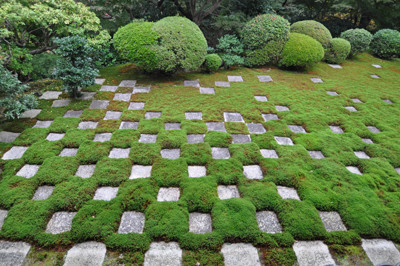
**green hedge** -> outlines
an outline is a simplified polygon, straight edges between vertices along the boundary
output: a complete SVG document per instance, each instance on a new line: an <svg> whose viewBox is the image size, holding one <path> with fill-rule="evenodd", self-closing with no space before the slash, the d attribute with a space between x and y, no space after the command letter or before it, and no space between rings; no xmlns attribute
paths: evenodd
<svg viewBox="0 0 400 266"><path fill-rule="evenodd" d="M347 40L340 38L333 38L329 48L325 51L325 61L329 63L335 64L339 64L345 61L348 56L349 56L351 49L351 44Z"/></svg>
<svg viewBox="0 0 400 266"><path fill-rule="evenodd" d="M291 32L304 34L309 36L315 39L321 43L324 48L330 47L329 46L332 40L332 36L329 30L322 24L316 21L312 20L303 20L305 21L300 21L293 24L292 24L291 28Z"/></svg>
<svg viewBox="0 0 400 266"><path fill-rule="evenodd" d="M380 58L387 59L391 59L400 56L400 32L396 30L386 29L382 29L375 33L371 42L370 47L373 54Z"/></svg>
<svg viewBox="0 0 400 266"><path fill-rule="evenodd" d="M222 64L222 60L220 56L217 54L210 54L205 57L205 61L204 64L207 71L210 72L217 71Z"/></svg>
<svg viewBox="0 0 400 266"><path fill-rule="evenodd" d="M354 56L367 50L372 40L372 35L367 30L363 29L352 29L346 31L342 33L340 37L349 41L351 45L351 49L350 56Z"/></svg>

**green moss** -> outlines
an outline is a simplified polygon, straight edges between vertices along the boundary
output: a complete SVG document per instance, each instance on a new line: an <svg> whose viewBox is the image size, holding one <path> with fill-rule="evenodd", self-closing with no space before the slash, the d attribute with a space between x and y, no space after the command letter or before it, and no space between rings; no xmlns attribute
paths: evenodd
<svg viewBox="0 0 400 266"><path fill-rule="evenodd" d="M69 118L71 117L66 118L62 117L57 117L50 126L48 130L52 132L63 133L70 129L75 129L77 128L80 121L80 118Z"/></svg>
<svg viewBox="0 0 400 266"><path fill-rule="evenodd" d="M61 151L63 148L63 146L61 142L52 142L44 140L35 143L29 147L27 151L24 153L23 158L24 159L26 163L33 164L39 164L43 163L45 159L53 156L57 156Z"/></svg>
<svg viewBox="0 0 400 266"><path fill-rule="evenodd" d="M138 179L132 180L122 183L120 187L119 192L121 196L123 208L127 211L138 211L142 212L151 204L156 201L158 190L157 184L151 180L147 179Z"/></svg>
<svg viewBox="0 0 400 266"><path fill-rule="evenodd" d="M281 211L282 202L281 198L277 192L275 184L271 182L265 182L263 183L259 182L255 182L247 181L239 186L239 189L243 198L251 201L258 211L263 210L272 210L276 212Z"/></svg>
<svg viewBox="0 0 400 266"><path fill-rule="evenodd" d="M185 201L187 205L189 212L211 212L214 205L218 200L217 189L217 185L215 181L210 178L204 178L203 178L186 180L181 183L182 193L181 200Z"/></svg>
<svg viewBox="0 0 400 266"><path fill-rule="evenodd" d="M100 121L104 118L106 114L106 110L100 109L85 109L80 117L83 121Z"/></svg>
<svg viewBox="0 0 400 266"><path fill-rule="evenodd" d="M261 155L259 147L254 143L246 143L244 144L233 144L229 146L229 149L231 153L233 158L241 162L243 165L258 164L263 157Z"/></svg>
<svg viewBox="0 0 400 266"><path fill-rule="evenodd" d="M15 177L10 177L2 178L0 185L0 192L2 196L0 198L0 205L7 209L11 208L15 204L17 204L27 200L31 199L34 193L37 182L31 179L30 180L22 177L18 177L14 176Z"/></svg>
<svg viewBox="0 0 400 266"><path fill-rule="evenodd" d="M161 146L163 148L167 149L180 148L182 144L187 142L187 138L185 132L181 130L173 130L171 131L163 130L158 134L157 141Z"/></svg>
<svg viewBox="0 0 400 266"><path fill-rule="evenodd" d="M20 145L22 146L31 145L39 141L44 140L45 140L49 132L49 130L45 128L31 128L23 131L14 142L15 145Z"/></svg>
<svg viewBox="0 0 400 266"><path fill-rule="evenodd" d="M141 119L138 126L138 130L143 134L158 134L163 127L164 125L161 119Z"/></svg>
<svg viewBox="0 0 400 266"><path fill-rule="evenodd" d="M129 178L131 171L131 161L128 159L116 159L104 158L97 162L95 170L92 177L100 186L119 186L121 183Z"/></svg>
<svg viewBox="0 0 400 266"><path fill-rule="evenodd" d="M183 265L187 266L204 265L208 265L223 266L224 264L224 259L221 253L213 251L203 250L198 250L194 251L188 251L184 253L183 258Z"/></svg>
<svg viewBox="0 0 400 266"><path fill-rule="evenodd" d="M77 156L81 163L89 164L91 163L95 163L104 157L108 156L111 149L111 145L107 142L103 143L97 142L86 142L82 144L81 144L78 150L77 155Z"/></svg>
<svg viewBox="0 0 400 266"><path fill-rule="evenodd" d="M249 134L248 129L245 123L229 122L225 122L225 127L228 133L231 134Z"/></svg>
<svg viewBox="0 0 400 266"><path fill-rule="evenodd" d="M79 161L73 157L52 157L45 160L39 170L35 176L40 182L42 184L56 184L60 183L64 181L70 176L74 175L79 165Z"/></svg>
<svg viewBox="0 0 400 266"><path fill-rule="evenodd" d="M123 148L129 148L133 142L137 142L140 136L139 132L137 130L129 129L119 129L121 130L116 130L113 134L111 139L111 143L114 147Z"/></svg>
<svg viewBox="0 0 400 266"><path fill-rule="evenodd" d="M65 136L61 139L61 143L66 147L71 148L78 147L83 143L87 142L89 140L93 140L95 135L95 131L91 129L71 129L66 132Z"/></svg>
<svg viewBox="0 0 400 266"><path fill-rule="evenodd" d="M188 167L185 161L181 158L175 160L163 159L154 163L152 169L152 176L151 178L155 180L159 186L166 186L164 187L173 186L179 186L184 177L187 177L187 171Z"/></svg>
<svg viewBox="0 0 400 266"><path fill-rule="evenodd" d="M181 124L181 126L182 130L186 131L187 134L205 134L207 131L207 127L205 123L203 121L199 120L183 120Z"/></svg>
<svg viewBox="0 0 400 266"><path fill-rule="evenodd" d="M243 168L239 161L238 161L234 159L228 159L226 160L215 160L209 163L208 166L208 174L216 177L218 181L218 184L225 184L223 185L235 184L237 183L240 177L244 177L243 172Z"/></svg>
<svg viewBox="0 0 400 266"><path fill-rule="evenodd" d="M232 142L232 138L230 134L223 132L211 131L207 133L205 137L205 142L206 142L212 147L228 147Z"/></svg>
<svg viewBox="0 0 400 266"><path fill-rule="evenodd" d="M181 148L181 157L186 159L186 162L190 165L204 165L209 162L212 158L211 153L211 148L208 143L197 143L195 144L183 144Z"/></svg>
<svg viewBox="0 0 400 266"><path fill-rule="evenodd" d="M277 248L275 249L268 249L263 251L263 256L265 259L265 265L293 265L297 262L297 258L292 248Z"/></svg>
<svg viewBox="0 0 400 266"><path fill-rule="evenodd" d="M152 143L136 143L132 145L129 157L135 164L150 165L154 163L156 161L160 159L160 153L161 149L159 145Z"/></svg>

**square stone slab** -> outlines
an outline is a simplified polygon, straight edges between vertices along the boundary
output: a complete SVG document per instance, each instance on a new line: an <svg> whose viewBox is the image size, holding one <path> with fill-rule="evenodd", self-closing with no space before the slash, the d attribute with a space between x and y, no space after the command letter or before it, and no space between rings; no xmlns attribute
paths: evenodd
<svg viewBox="0 0 400 266"><path fill-rule="evenodd" d="M374 142L370 139L366 138L362 138L362 141L367 144L374 144Z"/></svg>
<svg viewBox="0 0 400 266"><path fill-rule="evenodd" d="M20 266L25 265L25 259L31 247L31 245L27 243L23 242L12 242L0 240L0 264L3 266Z"/></svg>
<svg viewBox="0 0 400 266"><path fill-rule="evenodd" d="M132 93L116 93L114 96L113 100L116 101L122 101L129 102L131 98Z"/></svg>
<svg viewBox="0 0 400 266"><path fill-rule="evenodd" d="M222 200L234 198L240 198L240 194L236 185L230 185L226 186L220 185L217 188L217 192L220 200Z"/></svg>
<svg viewBox="0 0 400 266"><path fill-rule="evenodd" d="M248 123L246 124L248 128L250 134L262 134L266 132L267 132L263 125L260 123Z"/></svg>
<svg viewBox="0 0 400 266"><path fill-rule="evenodd" d="M100 78L96 78L95 80L95 84L100 85L102 85L105 81L107 79Z"/></svg>
<svg viewBox="0 0 400 266"><path fill-rule="evenodd" d="M150 87L135 87L133 90L133 94L140 93L149 93L151 89Z"/></svg>
<svg viewBox="0 0 400 266"><path fill-rule="evenodd" d="M223 255L224 259L224 266L261 266L257 249L253 245L249 244L239 243L234 244L223 244L221 251Z"/></svg>
<svg viewBox="0 0 400 266"><path fill-rule="evenodd" d="M225 122L244 122L243 118L240 113L232 112L224 112L224 118Z"/></svg>
<svg viewBox="0 0 400 266"><path fill-rule="evenodd" d="M299 266L322 265L335 265L335 262L329 252L328 246L321 241L296 241L293 246L293 249L297 257L297 261Z"/></svg>
<svg viewBox="0 0 400 266"><path fill-rule="evenodd" d="M251 138L250 135L240 134L231 134L232 138L232 143L249 143L251 142Z"/></svg>
<svg viewBox="0 0 400 266"><path fill-rule="evenodd" d="M101 86L100 91L107 92L115 92L118 88L118 86L114 86L105 85Z"/></svg>
<svg viewBox="0 0 400 266"><path fill-rule="evenodd" d="M136 212L132 211L128 211L123 213L118 231L119 234L140 233L139 234L143 233L145 222L145 217L144 213Z"/></svg>
<svg viewBox="0 0 400 266"><path fill-rule="evenodd" d="M226 132L226 130L225 126L223 122L207 122L206 125L208 129L208 131L213 131Z"/></svg>
<svg viewBox="0 0 400 266"><path fill-rule="evenodd" d="M311 158L316 159L321 159L325 158L325 157L321 151L308 151L309 154Z"/></svg>
<svg viewBox="0 0 400 266"><path fill-rule="evenodd" d="M2 159L5 160L18 159L22 157L25 152L28 148L29 147L17 146L13 146L12 148L5 153L3 155Z"/></svg>
<svg viewBox="0 0 400 266"><path fill-rule="evenodd" d="M4 221L8 214L8 211L6 210L1 210L0 208L0 231L4 223Z"/></svg>
<svg viewBox="0 0 400 266"><path fill-rule="evenodd" d="M274 80L270 77L272 76L266 75L259 75L257 76L260 82L271 82Z"/></svg>
<svg viewBox="0 0 400 266"><path fill-rule="evenodd" d="M399 168L395 168L395 170L400 176L400 166Z"/></svg>
<svg viewBox="0 0 400 266"><path fill-rule="evenodd" d="M97 127L98 123L99 122L90 121L86 121L88 122L80 122L78 126L78 129L95 129Z"/></svg>
<svg viewBox="0 0 400 266"><path fill-rule="evenodd" d="M93 200L98 200L109 201L113 199L117 196L118 191L118 187L99 187L96 191Z"/></svg>
<svg viewBox="0 0 400 266"><path fill-rule="evenodd" d="M180 197L180 188L178 187L171 187L167 188L164 187L160 188L157 197L157 201L161 202L166 201L178 201Z"/></svg>
<svg viewBox="0 0 400 266"><path fill-rule="evenodd" d="M311 78L311 81L314 83L323 83L323 80L320 78Z"/></svg>
<svg viewBox="0 0 400 266"><path fill-rule="evenodd" d="M49 198L52 194L54 189L54 186L41 186L39 187L38 187L32 199L33 200L45 200Z"/></svg>
<svg viewBox="0 0 400 266"><path fill-rule="evenodd" d="M82 115L83 111L78 111L70 110L66 112L63 117L74 117L78 118Z"/></svg>
<svg viewBox="0 0 400 266"><path fill-rule="evenodd" d="M96 92L81 92L81 97L78 99L83 100L89 100L93 99L96 94Z"/></svg>
<svg viewBox="0 0 400 266"><path fill-rule="evenodd" d="M189 134L191 135L187 135L187 142L192 144L195 143L203 143L204 141L205 135L203 134Z"/></svg>
<svg viewBox="0 0 400 266"><path fill-rule="evenodd" d="M112 133L98 133L100 134L95 134L95 136L93 140L93 141L98 142L103 142L110 141L111 137L112 137Z"/></svg>
<svg viewBox="0 0 400 266"><path fill-rule="evenodd" d="M184 82L184 86L187 87L200 87L200 84L198 80L185 80Z"/></svg>
<svg viewBox="0 0 400 266"><path fill-rule="evenodd" d="M242 76L228 76L228 81L231 82L243 82L243 80Z"/></svg>
<svg viewBox="0 0 400 266"><path fill-rule="evenodd" d="M294 145L294 144L290 138L286 137L282 137L274 136L274 138L279 145Z"/></svg>
<svg viewBox="0 0 400 266"><path fill-rule="evenodd" d="M275 114L262 114L262 116L266 123L267 122L271 120L279 120L279 117Z"/></svg>
<svg viewBox="0 0 400 266"><path fill-rule="evenodd" d="M227 148L212 147L212 158L215 159L229 159L231 157L230 154L229 149Z"/></svg>
<svg viewBox="0 0 400 266"><path fill-rule="evenodd" d="M42 121L38 120L35 125L34 128L49 128L53 121Z"/></svg>
<svg viewBox="0 0 400 266"><path fill-rule="evenodd" d="M188 120L202 120L202 112L185 112L185 118Z"/></svg>
<svg viewBox="0 0 400 266"><path fill-rule="evenodd" d="M260 151L262 156L265 158L279 158L279 157L275 150L267 149L261 149Z"/></svg>
<svg viewBox="0 0 400 266"><path fill-rule="evenodd" d="M157 139L157 135L149 134L141 134L139 140L139 142L144 143L155 143Z"/></svg>
<svg viewBox="0 0 400 266"><path fill-rule="evenodd" d="M160 112L146 112L145 115L145 119L149 119L160 118L162 113Z"/></svg>
<svg viewBox="0 0 400 266"><path fill-rule="evenodd" d="M139 122L138 124L138 122L134 122L122 121L120 125L119 129L137 129L138 127Z"/></svg>
<svg viewBox="0 0 400 266"><path fill-rule="evenodd" d="M116 120L120 119L120 118L122 114L122 112L114 111L107 111L105 116L104 119L105 120L110 120L114 119Z"/></svg>
<svg viewBox="0 0 400 266"><path fill-rule="evenodd" d="M329 127L333 133L344 133L344 132L341 127L337 126L329 126Z"/></svg>
<svg viewBox="0 0 400 266"><path fill-rule="evenodd" d="M400 253L392 241L381 239L362 239L362 247L366 253L373 265L397 265L398 262L400 262Z"/></svg>
<svg viewBox="0 0 400 266"><path fill-rule="evenodd" d="M335 91L327 91L327 95L328 94L332 96L335 96L339 94Z"/></svg>
<svg viewBox="0 0 400 266"><path fill-rule="evenodd" d="M228 82L219 81L215 81L215 86L220 87L230 87L230 83Z"/></svg>
<svg viewBox="0 0 400 266"><path fill-rule="evenodd" d="M120 148L114 148L110 151L109 158L129 158L130 148L124 148L126 149Z"/></svg>
<svg viewBox="0 0 400 266"><path fill-rule="evenodd" d="M370 132L375 133L380 133L381 131L377 128L374 126L367 126L367 128L368 128Z"/></svg>
<svg viewBox="0 0 400 266"><path fill-rule="evenodd" d="M46 231L44 232L54 234L58 234L70 231L72 226L72 221L75 216L77 212L58 212L54 213L51 219L47 225Z"/></svg>
<svg viewBox="0 0 400 266"><path fill-rule="evenodd" d="M182 265L182 251L180 248L178 243L174 242L164 243L166 242L154 242L150 244L150 249L145 253L144 262L144 266L178 266Z"/></svg>
<svg viewBox="0 0 400 266"><path fill-rule="evenodd" d="M64 133L49 133L46 139L46 140L51 141L57 141L62 139L65 135Z"/></svg>
<svg viewBox="0 0 400 266"><path fill-rule="evenodd" d="M135 87L135 86L137 82L136 80L122 80L119 85L119 87Z"/></svg>
<svg viewBox="0 0 400 266"><path fill-rule="evenodd" d="M105 100L93 100L89 107L89 109L106 109L109 104L109 101Z"/></svg>
<svg viewBox="0 0 400 266"><path fill-rule="evenodd" d="M201 87L199 88L200 94L215 94L215 89L213 88L205 87Z"/></svg>
<svg viewBox="0 0 400 266"><path fill-rule="evenodd" d="M363 103L360 99L356 98L352 98L352 101L355 103Z"/></svg>
<svg viewBox="0 0 400 266"><path fill-rule="evenodd" d="M243 166L243 174L247 177L245 178L252 179L262 179L263 177L263 173L259 165L249 165L247 166Z"/></svg>
<svg viewBox="0 0 400 266"><path fill-rule="evenodd" d="M282 198L283 199L292 199L301 201L298 195L296 190L293 188L281 186L277 186L277 189L278 193Z"/></svg>
<svg viewBox="0 0 400 266"><path fill-rule="evenodd" d="M165 130L180 130L181 128L181 124L179 123L165 123Z"/></svg>
<svg viewBox="0 0 400 266"><path fill-rule="evenodd" d="M352 173L354 174L361 175L362 175L362 173L359 169L358 167L352 166L346 166L346 169Z"/></svg>
<svg viewBox="0 0 400 266"><path fill-rule="evenodd" d="M180 149L162 149L161 152L161 157L165 159L176 159L180 158Z"/></svg>
<svg viewBox="0 0 400 266"><path fill-rule="evenodd" d="M75 172L75 176L77 176L83 178L90 178L93 174L95 170L96 165L80 165L78 168L76 174Z"/></svg>
<svg viewBox="0 0 400 266"><path fill-rule="evenodd" d="M137 165L133 165L132 167L131 174L129 178L129 179L146 178L150 177L151 176L152 166Z"/></svg>
<svg viewBox="0 0 400 266"><path fill-rule="evenodd" d="M335 64L328 64L331 68L338 69L342 69L342 66Z"/></svg>
<svg viewBox="0 0 400 266"><path fill-rule="evenodd" d="M389 99L383 99L383 101L389 104L393 104L393 102Z"/></svg>
<svg viewBox="0 0 400 266"><path fill-rule="evenodd" d="M144 109L145 105L145 103L143 102L131 102L129 105L128 110L140 110Z"/></svg>
<svg viewBox="0 0 400 266"><path fill-rule="evenodd" d="M63 93L60 91L47 91L42 94L42 96L38 99L45 99L47 100L58 99L58 97Z"/></svg>
<svg viewBox="0 0 400 266"><path fill-rule="evenodd" d="M196 234L200 234L211 233L212 231L212 219L210 214L206 213L200 213L194 212L189 214L189 232L195 233Z"/></svg>
<svg viewBox="0 0 400 266"><path fill-rule="evenodd" d="M354 153L358 158L363 159L370 159L370 155L369 157L365 152L361 151L354 151Z"/></svg>
<svg viewBox="0 0 400 266"><path fill-rule="evenodd" d="M188 173L190 178L197 178L206 176L206 167L204 166L188 166Z"/></svg>
<svg viewBox="0 0 400 266"><path fill-rule="evenodd" d="M351 106L347 106L344 108L351 112L356 112L357 110L355 107Z"/></svg>
<svg viewBox="0 0 400 266"><path fill-rule="evenodd" d="M273 234L282 232L282 228L280 224L276 214L274 212L270 211L261 211L256 213L256 215L258 226L260 230L266 233L271 233Z"/></svg>
<svg viewBox="0 0 400 266"><path fill-rule="evenodd" d="M275 107L277 111L290 111L289 107L285 106L277 105Z"/></svg>
<svg viewBox="0 0 400 266"><path fill-rule="evenodd" d="M336 212L319 212L319 215L325 228L328 231L326 232L339 231L347 231L347 230L341 219L340 215Z"/></svg>
<svg viewBox="0 0 400 266"><path fill-rule="evenodd" d="M258 95L254 96L255 100L261 102L267 102L268 100L267 96L256 96Z"/></svg>
<svg viewBox="0 0 400 266"><path fill-rule="evenodd" d="M70 104L71 102L71 100L67 100L69 99L65 100L55 100L52 105L51 107L64 107Z"/></svg>
<svg viewBox="0 0 400 266"><path fill-rule="evenodd" d="M76 155L78 150L77 148L64 148L59 155L61 157L72 157Z"/></svg>
<svg viewBox="0 0 400 266"><path fill-rule="evenodd" d="M0 142L6 143L10 143L14 141L20 134L21 133L16 133L4 131L1 131L0 134Z"/></svg>
<svg viewBox="0 0 400 266"><path fill-rule="evenodd" d="M18 171L16 175L21 177L30 178L34 176L38 171L40 167L40 165L32 165L26 164Z"/></svg>
<svg viewBox="0 0 400 266"><path fill-rule="evenodd" d="M377 64L372 64L372 66L379 69L383 67L382 66Z"/></svg>
<svg viewBox="0 0 400 266"><path fill-rule="evenodd" d="M380 76L379 76L375 74L371 75L371 78L378 79L380 79Z"/></svg>
<svg viewBox="0 0 400 266"><path fill-rule="evenodd" d="M63 266L99 266L103 265L104 260L106 252L106 248L105 244L97 242L85 242L78 244L74 245L67 253Z"/></svg>
<svg viewBox="0 0 400 266"><path fill-rule="evenodd" d="M32 109L27 111L26 111L22 114L21 118L34 118L43 110L39 109Z"/></svg>
<svg viewBox="0 0 400 266"><path fill-rule="evenodd" d="M307 132L302 126L294 125L288 125L289 129L294 133L307 133Z"/></svg>

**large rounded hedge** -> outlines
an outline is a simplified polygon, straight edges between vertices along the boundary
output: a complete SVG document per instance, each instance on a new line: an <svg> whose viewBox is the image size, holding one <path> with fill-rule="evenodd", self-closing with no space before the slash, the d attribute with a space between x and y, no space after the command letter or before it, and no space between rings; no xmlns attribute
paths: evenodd
<svg viewBox="0 0 400 266"><path fill-rule="evenodd" d="M298 33L291 33L289 39L284 48L281 55L281 59L279 62L279 66L283 67L292 68L303 69L312 66L323 59L324 55L324 49L321 44L310 36Z"/></svg>
<svg viewBox="0 0 400 266"><path fill-rule="evenodd" d="M330 44L332 39L332 36L329 30L322 24L316 21L312 20L303 20L305 21L300 21L296 22L291 26L290 31L295 33L299 33L307 35L315 39L321 43L323 47L327 48Z"/></svg>
<svg viewBox="0 0 400 266"><path fill-rule="evenodd" d="M335 64L339 64L345 61L348 56L349 56L351 49L351 44L347 40L340 38L333 38L331 42L330 46L325 52L325 61L329 63Z"/></svg>
<svg viewBox="0 0 400 266"><path fill-rule="evenodd" d="M290 25L287 20L280 16L272 14L265 14L256 17L249 21L244 27L241 33L242 41L245 47L246 57L246 64L250 66L257 66L264 65L268 63L275 63L279 60L280 54L289 37Z"/></svg>
<svg viewBox="0 0 400 266"><path fill-rule="evenodd" d="M372 38L372 34L366 30L364 29L351 29L342 33L340 37L349 41L351 45L351 49L350 56L354 56L367 50L371 42Z"/></svg>
<svg viewBox="0 0 400 266"><path fill-rule="evenodd" d="M205 61L204 64L207 71L210 72L217 71L220 67L222 65L222 61L221 57L217 54L209 54L205 57Z"/></svg>
<svg viewBox="0 0 400 266"><path fill-rule="evenodd" d="M395 57L400 57L400 32L396 30L386 29L382 29L375 33L371 42L370 47L373 54L381 58L386 59L391 59Z"/></svg>

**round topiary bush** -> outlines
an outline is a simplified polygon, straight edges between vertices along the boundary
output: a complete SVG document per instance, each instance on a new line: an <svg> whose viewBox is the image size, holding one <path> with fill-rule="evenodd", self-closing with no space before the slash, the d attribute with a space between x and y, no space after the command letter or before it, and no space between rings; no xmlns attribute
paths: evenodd
<svg viewBox="0 0 400 266"><path fill-rule="evenodd" d="M280 54L289 37L290 25L287 20L280 16L272 14L264 14L256 17L249 21L244 27L241 33L242 41L245 47L246 53L246 64L250 66L257 66L264 65L268 63L277 63L280 57Z"/></svg>
<svg viewBox="0 0 400 266"><path fill-rule="evenodd" d="M207 71L210 72L217 71L222 64L222 60L220 56L217 54L210 54L205 57L205 61L204 64Z"/></svg>
<svg viewBox="0 0 400 266"><path fill-rule="evenodd" d="M319 42L307 35L302 34L298 33L291 33L289 39L284 48L281 55L281 59L279 62L279 66L283 67L292 68L303 69L312 66L323 59L324 55L324 50L320 42Z"/></svg>
<svg viewBox="0 0 400 266"><path fill-rule="evenodd" d="M375 33L371 42L370 47L373 54L380 58L387 59L391 59L395 57L400 57L400 32L396 30L386 29L382 29Z"/></svg>
<svg viewBox="0 0 400 266"><path fill-rule="evenodd" d="M364 29L351 29L342 33L340 37L349 41L351 45L351 49L350 56L354 56L367 50L371 42L372 38L372 34L366 30Z"/></svg>
<svg viewBox="0 0 400 266"><path fill-rule="evenodd" d="M316 21L312 20L303 20L305 21L300 21L296 22L291 26L290 31L295 33L299 33L307 35L313 38L321 43L323 47L327 48L330 44L332 39L332 36L329 30L322 24Z"/></svg>
<svg viewBox="0 0 400 266"><path fill-rule="evenodd" d="M331 42L330 46L325 52L325 61L329 63L335 64L339 64L345 61L348 56L349 56L351 49L351 44L347 40L340 38L333 38Z"/></svg>

